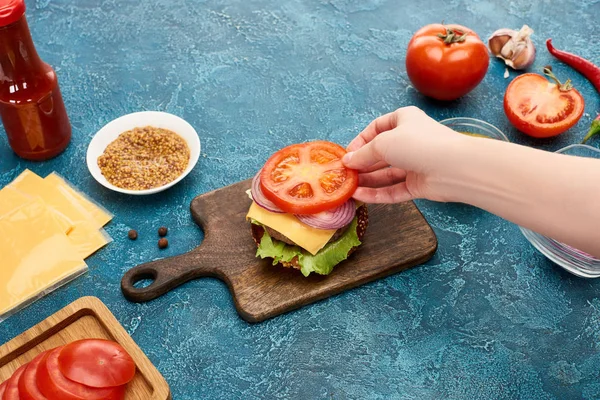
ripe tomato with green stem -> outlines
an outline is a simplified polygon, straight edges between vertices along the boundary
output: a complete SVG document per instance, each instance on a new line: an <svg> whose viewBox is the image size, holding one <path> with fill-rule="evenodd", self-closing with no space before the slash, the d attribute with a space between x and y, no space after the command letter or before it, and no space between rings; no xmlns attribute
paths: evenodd
<svg viewBox="0 0 600 400"><path fill-rule="evenodd" d="M473 90L483 79L487 72L489 64L489 54L486 46L475 32L461 25L452 24L448 25L438 24L430 24L417 31L409 42L406 59L406 67L408 76L415 88L423 94L434 99L446 101L453 100L463 96Z"/></svg>

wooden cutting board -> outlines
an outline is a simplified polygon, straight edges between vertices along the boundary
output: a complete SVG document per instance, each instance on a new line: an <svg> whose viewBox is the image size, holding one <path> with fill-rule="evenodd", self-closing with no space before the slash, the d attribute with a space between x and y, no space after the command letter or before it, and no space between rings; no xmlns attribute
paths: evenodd
<svg viewBox="0 0 600 400"><path fill-rule="evenodd" d="M185 254L140 265L129 270L122 279L121 286L125 297L132 301L143 302L154 299L190 280L202 277L216 277L226 282L233 296L236 308L241 317L250 322L259 322L363 284L398 272L425 262L432 257L437 248L437 240L435 234L413 202L390 205L369 205L369 226L362 245L345 261L337 266L329 276L311 274L307 279L297 270L273 266L270 260L255 258L256 246L250 234L250 224L245 220L251 201L245 192L251 187L251 180L246 180L199 196L191 202L191 213L196 223L204 229L205 239L198 247ZM134 287L135 283L148 278L154 282L143 288Z"/></svg>
<svg viewBox="0 0 600 400"><path fill-rule="evenodd" d="M30 361L40 353L80 339L97 338L112 340L122 345L135 361L137 369L134 379L128 384L125 395L125 400L170 400L171 396L169 387L166 381L109 310L97 297L82 297L38 324L0 347L0 382L7 380L20 366Z"/></svg>

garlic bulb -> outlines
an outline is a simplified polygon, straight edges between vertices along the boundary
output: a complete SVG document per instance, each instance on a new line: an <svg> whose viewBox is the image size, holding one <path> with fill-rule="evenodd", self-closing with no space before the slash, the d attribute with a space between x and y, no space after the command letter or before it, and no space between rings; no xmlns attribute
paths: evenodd
<svg viewBox="0 0 600 400"><path fill-rule="evenodd" d="M516 70L525 69L532 65L535 58L536 52L534 45L530 38L534 31L529 26L525 25L518 31L510 29L500 29L493 33L488 40L488 46L492 54L499 58L503 59L507 65Z"/></svg>

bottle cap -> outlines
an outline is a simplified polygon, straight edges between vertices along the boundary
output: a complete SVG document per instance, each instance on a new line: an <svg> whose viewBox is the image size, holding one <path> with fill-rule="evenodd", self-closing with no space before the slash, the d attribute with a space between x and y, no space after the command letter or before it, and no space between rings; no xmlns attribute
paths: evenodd
<svg viewBox="0 0 600 400"><path fill-rule="evenodd" d="M6 26L16 22L25 14L25 10L26 8L24 0L0 0L0 27Z"/></svg>

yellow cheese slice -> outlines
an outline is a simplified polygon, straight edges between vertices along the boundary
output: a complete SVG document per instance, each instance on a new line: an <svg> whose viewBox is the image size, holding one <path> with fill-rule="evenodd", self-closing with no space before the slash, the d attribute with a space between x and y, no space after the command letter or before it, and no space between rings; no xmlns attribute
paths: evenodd
<svg viewBox="0 0 600 400"><path fill-rule="evenodd" d="M44 294L48 290L55 288L87 270L87 266L65 234L63 229L57 222L51 210L40 199L35 199L0 218L0 251L2 262L0 270L0 320L7 317L18 307L26 304Z"/></svg>
<svg viewBox="0 0 600 400"><path fill-rule="evenodd" d="M68 238L77 250L80 257L86 259L100 249L112 241L109 235L102 229L95 228L95 225L88 222L82 222L77 224L75 228L68 234Z"/></svg>
<svg viewBox="0 0 600 400"><path fill-rule="evenodd" d="M0 190L0 217L13 211L21 207L32 200L32 198L20 192L15 189L9 187L5 187Z"/></svg>
<svg viewBox="0 0 600 400"><path fill-rule="evenodd" d="M253 201L246 218L252 219L281 233L298 245L314 255L326 245L336 232L336 230L325 230L313 228L301 222L293 214L282 214L270 212L260 207Z"/></svg>
<svg viewBox="0 0 600 400"><path fill-rule="evenodd" d="M8 186L20 191L30 196L41 198L48 206L64 215L73 222L89 221L93 218L86 212L84 208L63 193L54 186L29 170L25 170L12 182Z"/></svg>
<svg viewBox="0 0 600 400"><path fill-rule="evenodd" d="M84 259L110 242L109 237L104 232L100 232L96 221L76 199L69 195L69 193L56 187L51 183L46 181L31 171L26 170L7 186L33 197L38 197L44 201L53 211L66 217L71 223L73 228L68 233L69 238L74 245L78 250L80 256Z"/></svg>
<svg viewBox="0 0 600 400"><path fill-rule="evenodd" d="M0 217L17 209L30 202L34 198L8 186L0 189ZM73 228L72 222L65 216L59 213L55 213L55 217L58 223L62 228L65 234L69 233Z"/></svg>
<svg viewBox="0 0 600 400"><path fill-rule="evenodd" d="M51 183L61 191L76 201L86 210L89 215L91 215L98 228L102 227L108 223L112 219L113 215L105 209L92 201L85 195L78 191L65 179L56 173L54 172L44 178L45 181Z"/></svg>

